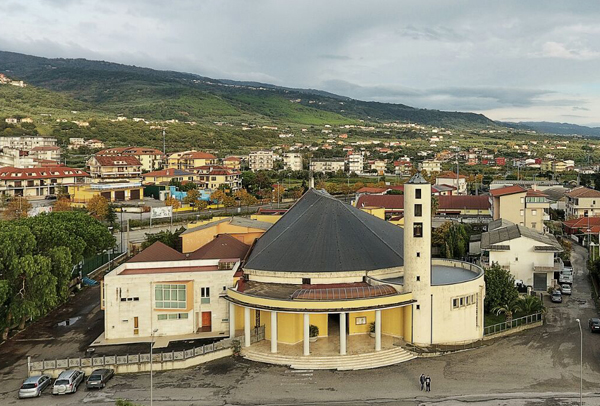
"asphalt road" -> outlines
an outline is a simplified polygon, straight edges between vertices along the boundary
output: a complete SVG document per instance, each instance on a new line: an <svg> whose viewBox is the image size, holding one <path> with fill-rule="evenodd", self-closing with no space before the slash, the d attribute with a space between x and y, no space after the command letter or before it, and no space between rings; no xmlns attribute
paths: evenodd
<svg viewBox="0 0 600 406"><path fill-rule="evenodd" d="M575 245L573 254L574 278L573 295L560 304L553 304L547 301L548 310L547 322L544 326L490 342L484 347L435 358L421 358L395 366L374 370L340 372L328 371L297 371L282 367L229 358L215 361L192 369L156 373L154 379L154 404L167 406L200 405L419 405L495 405L518 406L533 405L556 406L579 404L579 331L575 318L581 318L584 324L583 337L584 342L583 385L585 405L600 405L600 334L593 335L586 329L587 319L597 315L591 297L590 287L584 273L586 250ZM120 398L129 399L139 404L149 405L149 374L135 374L116 376L103 391L87 391L82 388L74 395L55 397L48 394L27 402L34 405L108 405ZM16 398L16 389L23 376L22 368L6 366L12 362L4 362L5 350L14 351L15 344L0 346L0 405L22 404ZM27 347L40 353L54 350L55 342L44 343L20 342L23 347L14 358L29 353ZM419 392L417 379L422 372L432 376L432 393Z"/></svg>

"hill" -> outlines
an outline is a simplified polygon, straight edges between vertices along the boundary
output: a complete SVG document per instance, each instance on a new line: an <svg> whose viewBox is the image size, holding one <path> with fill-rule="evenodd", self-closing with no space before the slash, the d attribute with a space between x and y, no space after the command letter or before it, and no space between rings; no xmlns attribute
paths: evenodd
<svg viewBox="0 0 600 406"><path fill-rule="evenodd" d="M567 123L547 122L524 122L514 123L506 122L500 124L523 130L528 130L543 133L562 135L577 135L593 137L600 137L600 127L590 127Z"/></svg>
<svg viewBox="0 0 600 406"><path fill-rule="evenodd" d="M0 72L38 87L58 93L64 98L70 98L72 103L80 110L86 110L101 115L121 115L158 120L176 119L182 121L208 122L233 120L260 123L314 125L351 123L359 120L372 121L406 121L443 127L482 128L499 126L495 122L480 114L419 109L400 104L361 101L317 90L287 88L260 83L213 79L193 74L170 71L162 71L101 61L93 61L82 59L51 59L0 51Z"/></svg>

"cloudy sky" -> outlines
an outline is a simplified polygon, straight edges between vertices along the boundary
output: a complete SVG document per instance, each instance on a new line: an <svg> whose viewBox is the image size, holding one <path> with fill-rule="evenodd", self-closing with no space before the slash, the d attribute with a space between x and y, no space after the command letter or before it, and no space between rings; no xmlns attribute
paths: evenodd
<svg viewBox="0 0 600 406"><path fill-rule="evenodd" d="M538 1L424 0L205 0L3 0L0 28L0 49L48 57L99 59L154 68L191 72L215 78L259 81L293 87L317 88L360 99L402 103L418 107L481 112L494 119L512 121L557 121L600 126L600 4L595 1Z"/></svg>

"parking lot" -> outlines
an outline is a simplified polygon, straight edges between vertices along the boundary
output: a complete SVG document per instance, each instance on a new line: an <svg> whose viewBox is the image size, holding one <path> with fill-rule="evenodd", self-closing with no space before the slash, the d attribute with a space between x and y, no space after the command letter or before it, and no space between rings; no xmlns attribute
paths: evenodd
<svg viewBox="0 0 600 406"><path fill-rule="evenodd" d="M584 389L586 405L600 405L600 334L591 334L587 328L587 320L597 315L591 297L590 287L583 273L586 251L578 246L574 246L573 260L574 274L573 294L561 303L551 303L547 297L545 303L548 308L547 323L543 326L491 342L480 348L435 358L416 359L404 364L375 370L342 372L326 371L296 371L281 367L228 358L212 362L192 369L156 373L154 379L154 405L270 405L331 404L350 405L383 404L406 405L452 405L457 404L486 405L574 405L579 401L579 331L575 318L583 320L584 360ZM20 401L15 396L25 373L23 361L11 368L11 362L33 352L36 357L51 353L60 355L61 349L82 351L86 347L73 341L83 342L94 335L84 327L101 314L82 306L79 312L85 314L84 323L73 326L73 331L55 340L47 340L48 330L27 334L28 340L0 346L0 375L3 384L0 388L0 404L65 405L107 405L122 397L141 404L149 404L149 374L120 375L111 380L106 388L100 391L88 391L82 386L76 394L55 397L46 392L41 398ZM432 377L432 393L419 392L417 380L422 372ZM20 345L30 349L18 349Z"/></svg>

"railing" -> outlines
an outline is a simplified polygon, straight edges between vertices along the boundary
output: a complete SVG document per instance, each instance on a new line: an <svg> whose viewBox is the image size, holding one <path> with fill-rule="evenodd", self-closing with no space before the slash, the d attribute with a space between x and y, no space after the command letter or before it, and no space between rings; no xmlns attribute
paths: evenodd
<svg viewBox="0 0 600 406"><path fill-rule="evenodd" d="M28 375L32 372L43 372L48 370L91 367L89 368L112 367L120 365L130 365L150 362L150 353L143 354L81 357L61 359L34 361L28 360ZM152 362L165 362L185 360L231 347L231 340L223 340L212 343L180 351L174 351L158 353L154 352L152 356Z"/></svg>
<svg viewBox="0 0 600 406"><path fill-rule="evenodd" d="M73 276L86 276L105 265L109 262L114 262L120 260L125 252L105 252L92 257L84 259L83 263L79 266L75 266L73 269Z"/></svg>
<svg viewBox="0 0 600 406"><path fill-rule="evenodd" d="M255 327L251 332L251 344L253 344L257 342L262 341L265 339L265 326L263 325L264 326Z"/></svg>
<svg viewBox="0 0 600 406"><path fill-rule="evenodd" d="M489 326L484 327L484 336L496 334L521 326L535 323L543 320L543 313L536 313L531 315L525 316Z"/></svg>

